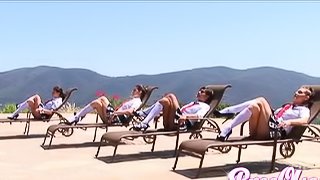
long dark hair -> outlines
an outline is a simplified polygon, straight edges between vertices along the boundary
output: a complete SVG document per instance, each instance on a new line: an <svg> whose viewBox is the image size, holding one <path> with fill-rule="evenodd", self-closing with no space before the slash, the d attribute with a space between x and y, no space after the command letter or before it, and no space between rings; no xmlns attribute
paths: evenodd
<svg viewBox="0 0 320 180"><path fill-rule="evenodd" d="M53 91L55 91L59 93L59 97L63 98L62 99L62 102L64 100L66 95L65 94L63 90L60 86L54 86L53 89Z"/></svg>
<svg viewBox="0 0 320 180"><path fill-rule="evenodd" d="M141 92L140 98L142 101L145 96L147 91L145 87L144 86L139 84L140 85L136 85L135 87L138 91L142 91Z"/></svg>

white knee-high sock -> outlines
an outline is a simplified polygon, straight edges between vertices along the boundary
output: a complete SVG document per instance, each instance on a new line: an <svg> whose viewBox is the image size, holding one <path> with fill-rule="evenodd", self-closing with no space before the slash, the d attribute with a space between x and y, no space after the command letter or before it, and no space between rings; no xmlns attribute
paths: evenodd
<svg viewBox="0 0 320 180"><path fill-rule="evenodd" d="M251 117L252 113L248 107L246 108L239 113L233 120L222 128L221 131L220 135L222 136L226 136L232 129L233 128L242 123L246 121Z"/></svg>
<svg viewBox="0 0 320 180"><path fill-rule="evenodd" d="M18 105L18 109L10 116L14 117L15 116L24 110L30 107L29 106L29 105L27 101L25 101L23 102Z"/></svg>
<svg viewBox="0 0 320 180"><path fill-rule="evenodd" d="M91 112L94 110L92 106L89 104L87 105L76 114L76 115L67 121L72 122L80 120L79 118L82 117Z"/></svg>
<svg viewBox="0 0 320 180"><path fill-rule="evenodd" d="M144 124L148 124L152 121L153 121L156 116L160 115L160 113L163 109L163 105L158 102L156 102L153 107L150 111L147 116L142 122Z"/></svg>
<svg viewBox="0 0 320 180"><path fill-rule="evenodd" d="M218 112L222 113L237 113L244 110L246 108L252 103L252 100L248 101L247 101L240 104L231 106L223 109Z"/></svg>
<svg viewBox="0 0 320 180"><path fill-rule="evenodd" d="M140 112L144 113L139 115L148 115L150 112L154 107L156 103L154 103L154 104L147 108L140 111Z"/></svg>

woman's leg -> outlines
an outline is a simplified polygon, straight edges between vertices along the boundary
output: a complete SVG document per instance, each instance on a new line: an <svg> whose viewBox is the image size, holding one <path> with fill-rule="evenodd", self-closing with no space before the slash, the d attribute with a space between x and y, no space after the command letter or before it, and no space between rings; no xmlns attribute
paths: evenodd
<svg viewBox="0 0 320 180"><path fill-rule="evenodd" d="M26 109L29 108L35 119L36 118L40 118L40 114L39 110L37 110L39 106L41 103L41 97L39 95L35 95L29 98L25 101L19 104L18 107L18 109L9 117L14 117L16 116L21 112Z"/></svg>
<svg viewBox="0 0 320 180"><path fill-rule="evenodd" d="M155 117L160 115L160 114L163 109L163 105L159 102L163 99L159 99L161 100L158 100L155 104L150 107L153 107L148 110L149 112L148 114L142 122L141 124L142 128L147 128L148 125L153 121Z"/></svg>
<svg viewBox="0 0 320 180"><path fill-rule="evenodd" d="M253 103L254 103L255 99L254 100L250 100L237 105L234 105L223 109L218 112L222 113L237 113L243 110Z"/></svg>
<svg viewBox="0 0 320 180"><path fill-rule="evenodd" d="M178 126L178 125L174 123L176 112L176 111L179 107L179 103L175 95L173 94L168 94L163 98L161 102L164 108L163 109L163 125L166 130L175 130Z"/></svg>
<svg viewBox="0 0 320 180"><path fill-rule="evenodd" d="M269 119L272 114L271 108L269 104L266 100L265 98L257 98L256 100L256 104L251 108L252 114L251 118L249 120L249 128L250 136L255 138L256 139L268 139L270 135L269 128Z"/></svg>
<svg viewBox="0 0 320 180"><path fill-rule="evenodd" d="M242 108L242 109L237 116L221 129L221 131L220 136L224 137L228 135L232 129L233 128L242 123L248 120L249 120L251 125L250 125L252 133L256 134L256 130L254 130L258 125L260 120L260 117L265 117L268 115L260 115L262 114L266 114L266 112L271 112L271 108L267 102L264 98L256 98L256 99L247 102L251 102L249 103L245 103L246 107ZM265 130L260 133L265 134ZM263 121L267 123L269 123L266 121L261 119ZM261 123L262 127L264 123ZM266 127L262 128L266 129ZM268 127L267 130L269 130Z"/></svg>
<svg viewBox="0 0 320 180"><path fill-rule="evenodd" d="M163 111L164 128L165 127L172 127L171 123L168 124L166 120L170 119L170 117L172 113L175 114L175 110L174 113L172 110L171 104L172 104L169 99L169 95L167 95L159 100L149 108L148 109L149 112L143 121L139 124L134 127L138 130L142 128L144 129L148 127L148 126L155 118L156 117L160 115L161 111ZM173 120L172 121L173 123Z"/></svg>
<svg viewBox="0 0 320 180"><path fill-rule="evenodd" d="M147 108L139 111L137 111L137 114L142 117L146 117L154 107L156 103L154 103L154 104Z"/></svg>
<svg viewBox="0 0 320 180"><path fill-rule="evenodd" d="M105 97L101 97L97 99L88 104L78 112L75 116L68 120L70 123L77 122L79 121L81 117L83 117L87 114L95 110L96 110L98 114L102 120L102 121L106 123L107 121L107 116L106 109L109 104L110 104L107 98Z"/></svg>
<svg viewBox="0 0 320 180"><path fill-rule="evenodd" d="M102 109L100 109L100 106L98 105L99 107L95 108L97 111L97 112L101 118L102 116L104 117L104 119L102 118L101 119L106 123L109 119L108 118L107 108L110 104L110 102L107 97L103 96L98 99L100 100L102 107Z"/></svg>

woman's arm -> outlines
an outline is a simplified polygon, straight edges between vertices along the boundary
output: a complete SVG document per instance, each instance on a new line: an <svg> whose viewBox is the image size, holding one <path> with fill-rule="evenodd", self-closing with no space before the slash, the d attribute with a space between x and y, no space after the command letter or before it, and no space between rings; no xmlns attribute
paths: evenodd
<svg viewBox="0 0 320 180"><path fill-rule="evenodd" d="M118 110L114 112L114 115L131 115L133 113L134 109L135 108L129 108L131 109L122 110Z"/></svg>
<svg viewBox="0 0 320 180"><path fill-rule="evenodd" d="M40 110L40 114L44 114L51 115L53 114L53 111L52 110L42 109Z"/></svg>
<svg viewBox="0 0 320 180"><path fill-rule="evenodd" d="M197 114L187 114L189 115L184 115L180 116L181 121L182 120L186 120L187 119L191 120L195 119L195 120L203 117L201 116L200 116Z"/></svg>
<svg viewBox="0 0 320 180"><path fill-rule="evenodd" d="M301 118L286 120L280 123L279 126L280 127L296 126L301 126L308 125L308 123L309 117L303 117Z"/></svg>

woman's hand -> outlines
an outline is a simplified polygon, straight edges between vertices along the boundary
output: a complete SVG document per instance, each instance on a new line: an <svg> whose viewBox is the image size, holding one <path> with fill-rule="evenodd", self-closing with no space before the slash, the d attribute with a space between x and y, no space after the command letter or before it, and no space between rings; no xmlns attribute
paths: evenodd
<svg viewBox="0 0 320 180"><path fill-rule="evenodd" d="M281 127L285 128L289 126L291 126L291 122L289 121L281 121L283 122L279 123L278 127L281 128Z"/></svg>
<svg viewBox="0 0 320 180"><path fill-rule="evenodd" d="M40 114L44 114L45 112L43 108L41 107L40 106L37 110Z"/></svg>

